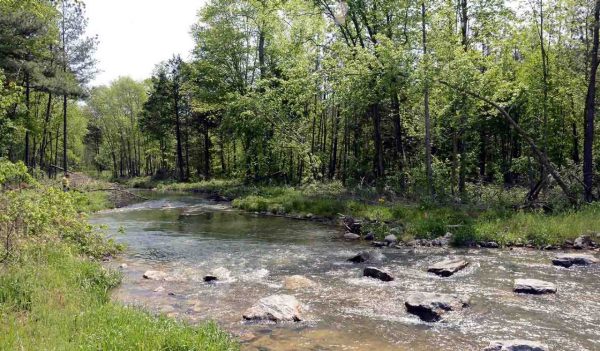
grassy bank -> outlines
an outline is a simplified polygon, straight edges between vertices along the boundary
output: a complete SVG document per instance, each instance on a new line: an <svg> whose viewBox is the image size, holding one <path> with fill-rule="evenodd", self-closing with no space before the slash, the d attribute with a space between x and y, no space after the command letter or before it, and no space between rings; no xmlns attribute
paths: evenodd
<svg viewBox="0 0 600 351"><path fill-rule="evenodd" d="M87 223L85 212L106 207L107 196L101 192L64 192L55 186L38 182L27 175L24 167L0 161L0 319L0 350L224 350L238 350L238 344L212 323L191 326L137 309L110 302L109 291L120 283L120 273L106 270L100 263L100 258L117 254L122 248Z"/></svg>
<svg viewBox="0 0 600 351"><path fill-rule="evenodd" d="M192 183L158 183L153 185L157 190L198 192L218 194L233 199L233 206L247 211L304 216L319 216L334 219L340 214L366 220L366 229L381 237L391 232L406 241L413 239L432 239L443 235L450 230L454 235L454 244L461 245L482 242L494 241L502 245L532 244L537 246L560 245L581 235L600 232L600 206L596 204L588 205L577 210L563 210L550 214L539 211L513 210L513 205L518 204L522 198L518 192L509 195L515 199L511 202L507 194L498 195L497 189L487 192L494 195L488 198L482 197L481 202L464 205L451 205L411 203L387 194L382 195L373 189L347 189L336 183L309 186L296 188L288 187L244 185L235 180L212 180Z"/></svg>
<svg viewBox="0 0 600 351"><path fill-rule="evenodd" d="M18 261L4 267L0 276L0 312L3 322L0 326L0 349L7 350L213 350L237 350L236 344L213 324L206 324L199 327L188 326L167 318L156 316L135 308L128 308L109 301L109 290L120 282L120 276L116 273L107 271L98 263L82 258L66 244L30 247Z"/></svg>

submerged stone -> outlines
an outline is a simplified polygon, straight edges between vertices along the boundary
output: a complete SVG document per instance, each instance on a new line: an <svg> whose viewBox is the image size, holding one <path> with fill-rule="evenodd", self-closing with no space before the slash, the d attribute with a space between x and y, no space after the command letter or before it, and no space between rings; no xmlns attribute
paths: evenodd
<svg viewBox="0 0 600 351"><path fill-rule="evenodd" d="M545 294L556 293L557 290L555 285L552 283L540 280L534 279L516 279L514 285L514 292L520 293L533 294Z"/></svg>
<svg viewBox="0 0 600 351"><path fill-rule="evenodd" d="M391 274L383 270L373 267L366 267L363 271L363 276L381 280L386 282L393 281L394 279L391 275Z"/></svg>
<svg viewBox="0 0 600 351"><path fill-rule="evenodd" d="M369 261L373 258L372 257L371 253L367 251L364 251L351 258L347 260L350 262L357 263L361 263Z"/></svg>
<svg viewBox="0 0 600 351"><path fill-rule="evenodd" d="M272 295L261 299L254 305L243 313L244 320L281 322L286 321L302 321L302 309L301 305L295 297L290 295Z"/></svg>
<svg viewBox="0 0 600 351"><path fill-rule="evenodd" d="M143 274L143 278L150 280L163 280L167 278L167 274L165 272L161 271L152 270L148 270Z"/></svg>
<svg viewBox="0 0 600 351"><path fill-rule="evenodd" d="M315 283L311 280L303 276L299 275L292 275L294 276L289 276L284 278L284 280L283 285L285 289L292 290L301 289L311 287L315 285Z"/></svg>
<svg viewBox="0 0 600 351"><path fill-rule="evenodd" d="M448 277L463 269L469 265L468 261L460 259L455 259L451 260L447 260L436 263L428 267L428 272L444 277Z"/></svg>
<svg viewBox="0 0 600 351"><path fill-rule="evenodd" d="M443 315L450 311L458 311L469 305L469 299L466 297L455 295L428 293L417 293L409 296L405 302L406 311L417 316L422 320L428 322L435 322L442 319Z"/></svg>
<svg viewBox="0 0 600 351"><path fill-rule="evenodd" d="M503 341L492 341L489 346L482 351L550 351L547 345L537 342L525 340L505 340Z"/></svg>

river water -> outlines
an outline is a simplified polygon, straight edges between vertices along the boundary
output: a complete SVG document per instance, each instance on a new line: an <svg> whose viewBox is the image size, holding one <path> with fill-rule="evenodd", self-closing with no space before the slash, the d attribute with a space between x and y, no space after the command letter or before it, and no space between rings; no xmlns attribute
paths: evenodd
<svg viewBox="0 0 600 351"><path fill-rule="evenodd" d="M190 322L213 320L243 340L242 349L248 350L481 350L490 340L519 338L545 342L554 350L600 350L600 270L598 266L567 269L551 266L552 253L521 249L509 250L477 250L438 248L374 249L379 261L372 264L387 269L397 279L387 283L360 276L365 265L348 263L346 259L369 247L341 240L340 228L312 222L242 213L198 196L184 195L155 195L154 199L131 206L94 215L91 222L105 225L110 235L127 245L127 251L112 266L125 263L123 284L113 292L114 299L127 304L137 305ZM411 292L457 293L471 296L471 306L460 313L452 313L442 323L425 323L405 312L404 301ZM271 324L249 324L242 321L242 312L261 298L278 293L294 295L308 309L306 322ZM513 280L517 278L532 278L554 282L559 289L556 295L529 296L512 293ZM442 278L426 273L427 266L448 257L462 257L472 262L468 268L449 278ZM288 275L302 275L316 282L315 286L297 291L284 290L282 281ZM152 281L141 278L145 270L161 270L169 274L167 281ZM203 283L203 277L212 272L224 278L216 284Z"/></svg>

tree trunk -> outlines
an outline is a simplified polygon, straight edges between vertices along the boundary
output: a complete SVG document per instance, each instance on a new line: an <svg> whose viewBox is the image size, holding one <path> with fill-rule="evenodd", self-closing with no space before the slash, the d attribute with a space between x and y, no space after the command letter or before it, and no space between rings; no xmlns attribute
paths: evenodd
<svg viewBox="0 0 600 351"><path fill-rule="evenodd" d="M63 96L63 170L66 175L68 172L67 145L67 139L68 141L67 132L67 96L65 93Z"/></svg>
<svg viewBox="0 0 600 351"><path fill-rule="evenodd" d="M185 181L184 165L182 147L180 119L179 106L179 87L176 82L173 93L174 103L174 108L176 127L177 156L178 169L179 173L179 181Z"/></svg>
<svg viewBox="0 0 600 351"><path fill-rule="evenodd" d="M427 185L429 195L433 195L433 176L432 165L431 142L430 110L429 101L429 82L426 71L426 78L424 88L424 97L425 131L425 145L426 163ZM427 54L426 10L424 1L421 5L422 25L422 34L423 54L426 61L428 59Z"/></svg>
<svg viewBox="0 0 600 351"><path fill-rule="evenodd" d="M24 161L26 166L30 167L30 135L29 126L31 117L30 108L31 110L30 101L30 80L29 73L26 73L26 87L25 94L26 102L27 120L25 124L26 128L25 136L25 140Z"/></svg>
<svg viewBox="0 0 600 351"><path fill-rule="evenodd" d="M584 121L584 139L583 162L584 192L585 201L590 202L594 199L592 194L594 165L593 158L594 124L595 114L596 78L599 63L598 59L599 41L600 13L600 0L595 1L594 15L593 44L591 52L591 62L587 93L585 102Z"/></svg>
<svg viewBox="0 0 600 351"><path fill-rule="evenodd" d="M373 121L374 137L375 150L374 159L374 173L376 178L380 178L384 176L384 163L383 146L381 130L381 116L379 112L379 106L376 104L372 104L370 109L372 121Z"/></svg>

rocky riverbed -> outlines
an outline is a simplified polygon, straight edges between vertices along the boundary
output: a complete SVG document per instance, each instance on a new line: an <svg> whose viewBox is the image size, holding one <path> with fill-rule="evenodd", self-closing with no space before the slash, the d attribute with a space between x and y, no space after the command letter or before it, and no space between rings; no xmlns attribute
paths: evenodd
<svg viewBox="0 0 600 351"><path fill-rule="evenodd" d="M553 350L599 350L600 346L600 270L596 261L599 254L588 250L570 252L580 256L565 256L559 251L540 251L523 248L505 249L457 249L446 247L399 247L386 245L376 248L344 238L340 228L316 223L240 213L220 204L193 196L160 198L119 210L104 212L93 219L95 223L107 225L110 233L129 246L128 253L108 265L124 271L124 281L112 297L127 304L141 305L154 311L193 322L213 319L239 337L245 350L362 350L370 348L381 350L506 350L517 342L527 342ZM530 294L514 291L518 280L533 279L551 284L557 289L554 293ZM366 274L367 268L383 272L387 275Z"/></svg>

